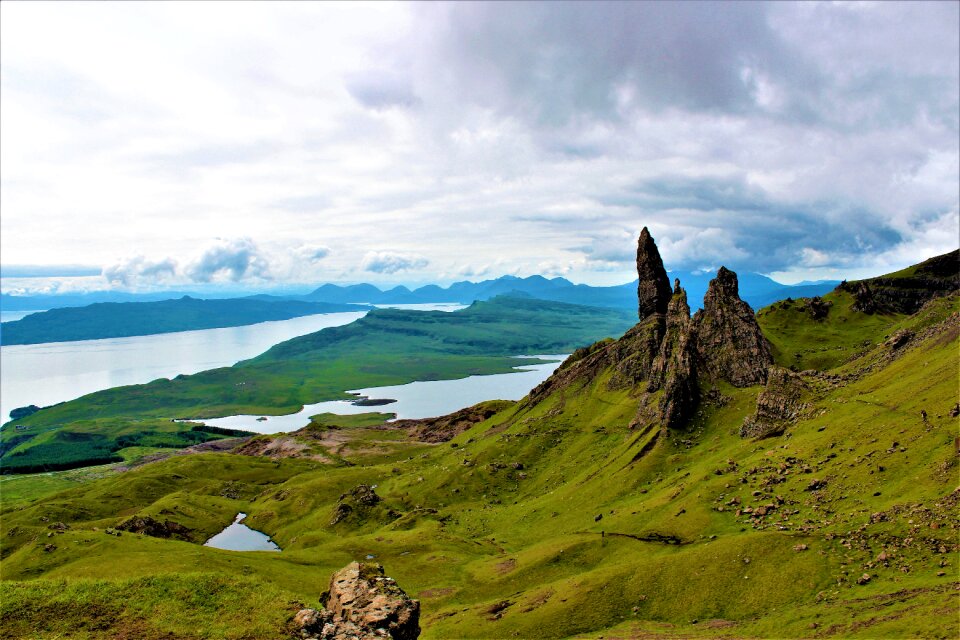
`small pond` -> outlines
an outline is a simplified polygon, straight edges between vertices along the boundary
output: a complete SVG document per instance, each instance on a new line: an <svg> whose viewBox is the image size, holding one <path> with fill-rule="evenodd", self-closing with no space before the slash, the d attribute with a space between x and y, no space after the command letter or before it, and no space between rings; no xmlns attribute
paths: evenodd
<svg viewBox="0 0 960 640"><path fill-rule="evenodd" d="M273 551L278 552L282 550L265 534L248 527L242 523L247 514L239 512L233 523L228 526L222 531L205 542L204 546L233 551Z"/></svg>

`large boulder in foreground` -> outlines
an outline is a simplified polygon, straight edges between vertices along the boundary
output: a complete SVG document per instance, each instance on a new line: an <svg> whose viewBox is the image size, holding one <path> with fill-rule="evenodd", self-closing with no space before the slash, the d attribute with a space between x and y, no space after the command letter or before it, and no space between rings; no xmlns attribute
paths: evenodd
<svg viewBox="0 0 960 640"><path fill-rule="evenodd" d="M352 562L332 576L328 592L320 597L325 609L303 609L293 618L297 634L306 640L339 640L370 639L415 640L420 634L419 619L420 601L410 599L392 578L386 577L381 564Z"/></svg>

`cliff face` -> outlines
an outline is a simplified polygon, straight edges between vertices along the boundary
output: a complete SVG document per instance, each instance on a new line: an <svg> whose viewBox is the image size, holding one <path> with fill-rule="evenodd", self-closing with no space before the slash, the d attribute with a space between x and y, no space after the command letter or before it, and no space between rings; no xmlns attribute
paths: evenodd
<svg viewBox="0 0 960 640"><path fill-rule="evenodd" d="M766 383L768 369L773 361L769 346L757 323L752 308L739 297L737 275L722 266L710 284L704 300L704 308L691 318L686 293L677 279L672 290L658 248L645 227L639 237L637 254L639 323L617 341L596 344L580 351L553 376L532 391L528 402L534 404L554 392L595 377L603 371L613 370L608 385L612 388L635 388L641 397L641 411L647 414L654 395L660 393L655 403L655 416L663 427L682 428L693 414L699 401L701 383L723 380L740 387Z"/></svg>

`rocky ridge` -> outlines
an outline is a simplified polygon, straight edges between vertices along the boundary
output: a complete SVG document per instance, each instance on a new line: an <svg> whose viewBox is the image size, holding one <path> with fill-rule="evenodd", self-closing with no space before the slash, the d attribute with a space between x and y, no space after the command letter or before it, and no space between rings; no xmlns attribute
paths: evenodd
<svg viewBox="0 0 960 640"><path fill-rule="evenodd" d="M905 275L895 274L857 281L843 282L837 288L853 295L854 299L853 309L869 314L895 312L909 314L915 313L930 299L956 292L960 286L960 249L931 258L917 265L912 272Z"/></svg>

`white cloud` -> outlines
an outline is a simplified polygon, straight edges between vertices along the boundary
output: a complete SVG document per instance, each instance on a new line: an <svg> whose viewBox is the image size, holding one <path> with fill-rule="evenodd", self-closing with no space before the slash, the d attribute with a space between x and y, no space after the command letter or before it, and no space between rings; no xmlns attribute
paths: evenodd
<svg viewBox="0 0 960 640"><path fill-rule="evenodd" d="M807 269L813 255L829 256L823 268L897 268L956 242L960 116L958 4L701 3L415 4L252 3L160 4L0 2L0 140L3 261L21 264L100 263L103 255L138 255L108 266L111 281L307 281L454 277L467 265L490 265L484 276L535 272L541 263L576 280L613 284L634 277L630 256L639 227L651 226L672 269L735 262L738 268L768 272ZM210 248L211 237L247 238Z"/></svg>
<svg viewBox="0 0 960 640"><path fill-rule="evenodd" d="M394 274L399 272L416 270L425 268L430 262L422 256L414 254L405 254L389 251L371 251L364 256L360 266L363 271L384 274Z"/></svg>

